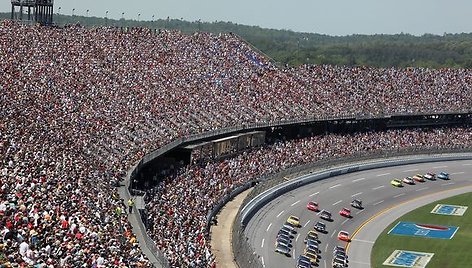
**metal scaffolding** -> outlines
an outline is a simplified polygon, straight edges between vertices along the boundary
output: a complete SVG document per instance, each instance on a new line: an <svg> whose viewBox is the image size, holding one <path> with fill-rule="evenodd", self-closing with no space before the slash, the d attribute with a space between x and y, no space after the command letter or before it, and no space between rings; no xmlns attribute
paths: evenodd
<svg viewBox="0 0 472 268"><path fill-rule="evenodd" d="M54 0L11 0L11 19L15 20L39 23L39 24L44 25L53 25L53 8Z"/></svg>

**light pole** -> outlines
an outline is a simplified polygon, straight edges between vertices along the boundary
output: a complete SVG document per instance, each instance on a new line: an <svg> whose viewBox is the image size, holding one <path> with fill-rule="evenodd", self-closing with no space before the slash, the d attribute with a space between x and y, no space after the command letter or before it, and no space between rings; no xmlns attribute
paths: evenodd
<svg viewBox="0 0 472 268"><path fill-rule="evenodd" d="M86 12L86 17L88 17L89 11L89 9L87 9Z"/></svg>
<svg viewBox="0 0 472 268"><path fill-rule="evenodd" d="M109 12L107 9L105 16L105 21L107 27L108 25L108 12Z"/></svg>
<svg viewBox="0 0 472 268"><path fill-rule="evenodd" d="M141 15L142 14L138 13L138 22L140 21L140 17Z"/></svg>
<svg viewBox="0 0 472 268"><path fill-rule="evenodd" d="M61 7L58 7L58 15L60 15L61 9Z"/></svg>
<svg viewBox="0 0 472 268"><path fill-rule="evenodd" d="M125 12L122 12L122 18L124 21L124 18Z"/></svg>
<svg viewBox="0 0 472 268"><path fill-rule="evenodd" d="M75 8L73 8L72 11L72 16L74 16Z"/></svg>
<svg viewBox="0 0 472 268"><path fill-rule="evenodd" d="M152 22L154 22L155 15L152 15Z"/></svg>

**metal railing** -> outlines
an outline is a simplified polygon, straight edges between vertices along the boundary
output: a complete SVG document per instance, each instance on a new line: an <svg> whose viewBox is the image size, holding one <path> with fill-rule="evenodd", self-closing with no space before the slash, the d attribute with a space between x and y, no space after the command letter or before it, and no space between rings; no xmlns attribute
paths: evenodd
<svg viewBox="0 0 472 268"><path fill-rule="evenodd" d="M297 124L318 122L323 121L334 120L357 119L367 120L370 119L387 119L393 116L421 116L455 114L464 114L464 115L472 113L472 109L463 109L465 110L451 111L445 111L434 113L394 114L387 115L385 114L372 115L350 114L342 114L334 116L320 116L314 115L302 118L261 122L250 123L208 131L179 138L166 144L159 148L145 155L138 164L136 168L133 172L133 176L145 165L157 157L185 143L196 141L219 135L225 135L246 130L251 130Z"/></svg>

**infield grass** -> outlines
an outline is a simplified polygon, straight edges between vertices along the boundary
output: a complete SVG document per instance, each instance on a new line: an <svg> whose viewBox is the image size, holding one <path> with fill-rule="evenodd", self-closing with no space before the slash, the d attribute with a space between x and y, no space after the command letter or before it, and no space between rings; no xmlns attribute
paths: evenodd
<svg viewBox="0 0 472 268"><path fill-rule="evenodd" d="M371 256L373 267L394 267L382 265L389 255L395 250L406 250L431 253L435 253L426 268L451 268L472 267L472 193L467 193L434 202L419 208L401 217L388 226L382 233L375 242ZM390 235L386 234L400 221L406 221L419 223L460 227L452 239L439 239ZM467 210L463 216L451 216L434 214L430 213L437 204L443 204L469 206Z"/></svg>

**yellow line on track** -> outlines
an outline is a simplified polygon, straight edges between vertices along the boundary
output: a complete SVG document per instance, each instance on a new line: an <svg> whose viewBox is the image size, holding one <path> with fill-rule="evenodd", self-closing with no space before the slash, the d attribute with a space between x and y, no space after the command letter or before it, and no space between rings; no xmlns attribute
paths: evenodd
<svg viewBox="0 0 472 268"><path fill-rule="evenodd" d="M389 207L382 210L377 213L362 223L353 233L351 237L351 241L352 241L357 234L359 232L360 232L363 227L378 217L395 208L402 205L415 201L419 199L424 198L441 193L443 193L457 190L469 187L471 187L472 185L465 185L467 186L463 186L450 189L432 193L413 198ZM348 242L345 248L346 249L346 253L348 253L351 242L349 242Z"/></svg>

